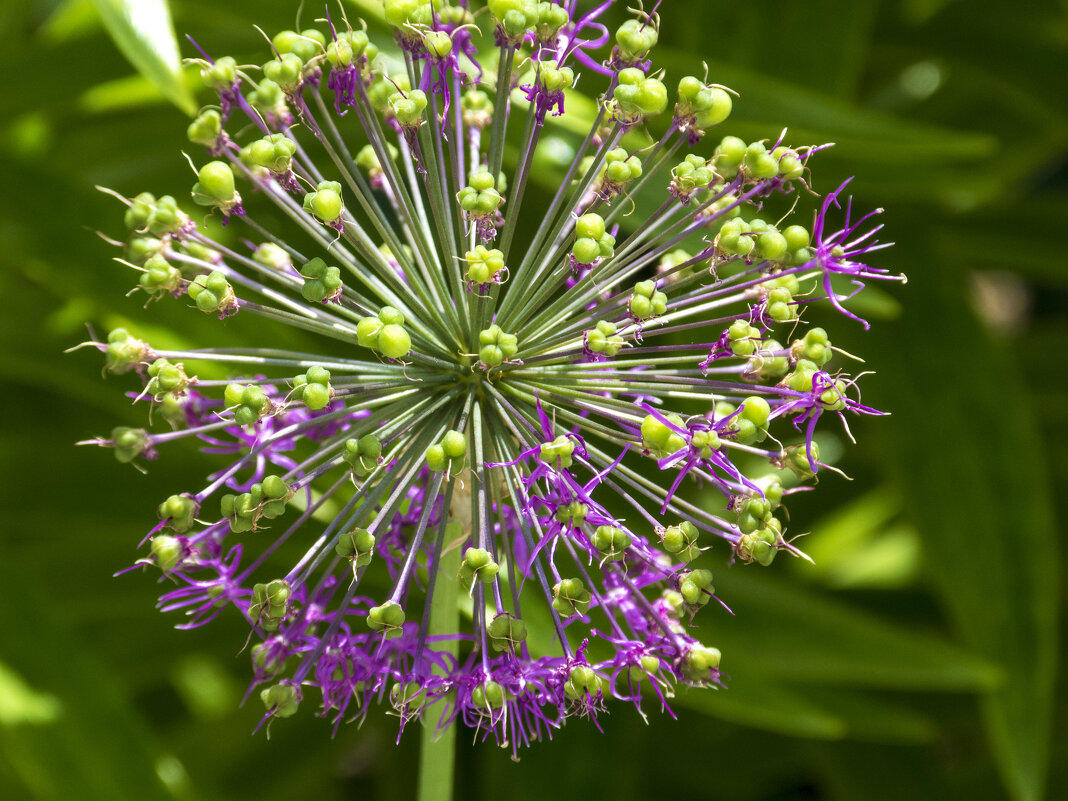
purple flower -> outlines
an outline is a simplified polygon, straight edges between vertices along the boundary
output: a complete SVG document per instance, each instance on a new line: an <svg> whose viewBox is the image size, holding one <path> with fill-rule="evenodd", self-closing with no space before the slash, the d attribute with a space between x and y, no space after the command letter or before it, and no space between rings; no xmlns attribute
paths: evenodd
<svg viewBox="0 0 1068 801"><path fill-rule="evenodd" d="M785 536L783 502L819 472L818 425L825 415L872 414L824 329L806 324L808 305L821 302L857 321L846 304L866 280L896 278L858 261L880 250L869 215L837 221L842 186L820 203L812 230L765 214L761 204L811 187L813 147L722 138L712 152L689 152L731 109L722 88L690 76L681 80L673 120L652 147L630 153L621 145L625 129L657 123L668 110L668 89L652 62L658 22L654 8L611 33L598 21L609 1L581 14L573 4L491 2L488 15L473 16L466 3L386 3L403 62L390 62L359 27L279 33L258 80L229 58L202 62L224 112L205 115L195 128L211 159L199 169L192 200L246 230L243 250L149 193L127 201L125 259L150 297L172 296L211 316L260 317L271 324L244 347L157 348L120 328L93 345L105 355L107 372L137 377L132 395L149 414L147 428L121 427L94 441L134 466L184 439L200 443L209 476L160 502L137 565L158 567L168 584L159 606L197 627L223 614L241 616L250 628L251 684L265 704L265 719L288 717L309 704L336 725L386 711L404 727L417 718L464 725L513 750L548 736L572 717L598 719L615 699L668 712L674 685L721 685L720 652L694 638L691 622L716 596L704 553L712 548L767 566L780 550L799 553ZM597 114L544 209L527 197L545 124L574 113L565 99L575 86L600 95ZM654 201L641 220L628 216L638 195ZM478 46L497 42L494 64L478 63ZM505 144L521 134L514 164L505 162Z"/></svg>

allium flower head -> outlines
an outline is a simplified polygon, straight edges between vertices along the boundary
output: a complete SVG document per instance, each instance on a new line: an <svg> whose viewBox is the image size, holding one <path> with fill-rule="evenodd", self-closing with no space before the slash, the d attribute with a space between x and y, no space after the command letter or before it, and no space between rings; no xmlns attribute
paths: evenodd
<svg viewBox="0 0 1068 801"><path fill-rule="evenodd" d="M666 707L675 686L720 684L720 651L690 634L693 617L717 598L703 552L717 548L739 562L769 565L780 551L797 554L787 535L783 502L823 472L814 432L821 420L870 413L827 332L804 321L809 304L825 303L856 321L843 289L890 276L861 262L877 246L869 215L855 220L837 190L816 201L810 166L819 147L710 135L733 108L730 90L693 75L671 81L655 64L658 18L640 12L612 33L598 20L611 2L583 11L577 3L491 0L482 14L467 3L384 0L394 40L373 42L361 26L330 16L312 28L275 34L261 69L203 53L198 62L219 100L189 125L196 177L188 204L146 193L126 199L124 259L150 301L167 296L218 319L252 315L289 325L322 344L315 352L295 352L285 338L234 348L164 350L120 328L92 344L105 355L106 371L140 380L130 393L148 413L146 428L121 427L97 441L134 465L158 458L177 440L197 439L215 465L206 480L181 479L159 508L137 564L157 567L167 588L159 606L197 627L223 614L244 616L251 628L251 678L269 717L288 717L305 705L340 723L391 708L403 725L436 706L441 727L461 721L513 748L549 734L572 716L596 718L611 698ZM600 101L547 205L533 192L547 131L569 117L576 85ZM230 227L213 239L203 223L212 216Z"/></svg>

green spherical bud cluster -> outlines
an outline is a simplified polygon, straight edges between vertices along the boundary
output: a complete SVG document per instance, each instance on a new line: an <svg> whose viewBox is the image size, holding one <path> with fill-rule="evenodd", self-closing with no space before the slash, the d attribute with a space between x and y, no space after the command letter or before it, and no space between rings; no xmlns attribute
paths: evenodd
<svg viewBox="0 0 1068 801"><path fill-rule="evenodd" d="M373 106L380 114L386 114L389 108L389 100L396 93L406 93L412 89L407 75L404 71L395 75L390 75L382 70L376 70L373 76L373 81L367 92Z"/></svg>
<svg viewBox="0 0 1068 801"><path fill-rule="evenodd" d="M283 133L274 133L266 136L252 143L249 147L250 160L256 165L267 169L276 174L283 174L290 171L292 164L292 158L296 151L296 143Z"/></svg>
<svg viewBox="0 0 1068 801"><path fill-rule="evenodd" d="M482 169L472 174L469 184L459 191L456 197L461 209L474 219L479 219L492 217L503 203L505 199L496 188L494 178L487 170Z"/></svg>
<svg viewBox="0 0 1068 801"><path fill-rule="evenodd" d="M514 651L517 646L527 638L527 629L525 624L522 620L507 613L502 613L495 616L487 628L487 633L491 647L496 651Z"/></svg>
<svg viewBox="0 0 1068 801"><path fill-rule="evenodd" d="M667 297L665 293L656 289L656 282L652 280L639 281L635 286L631 297L628 303L628 310L631 317L636 320L643 321L657 317L664 314L667 308Z"/></svg>
<svg viewBox="0 0 1068 801"><path fill-rule="evenodd" d="M326 57L332 68L344 68L363 59L369 62L377 56L378 48L371 43L366 32L362 30L347 30L349 31L338 32L335 39L326 45Z"/></svg>
<svg viewBox="0 0 1068 801"><path fill-rule="evenodd" d="M660 667L660 659L651 655L646 655L641 657L638 664L630 666L627 673L628 679L634 684L638 684L644 679L658 671Z"/></svg>
<svg viewBox="0 0 1068 801"><path fill-rule="evenodd" d="M779 460L780 466L789 469L802 480L807 480L816 475L808 455L808 446L804 443L786 447ZM819 462L819 448L818 443L814 441L811 445L812 460Z"/></svg>
<svg viewBox="0 0 1068 801"><path fill-rule="evenodd" d="M127 260L137 266L143 265L149 258L164 251L165 243L160 239L150 236L132 237L127 243L125 250Z"/></svg>
<svg viewBox="0 0 1068 801"><path fill-rule="evenodd" d="M684 658L683 670L688 679L695 682L711 681L711 671L718 670L721 659L721 653L719 649L699 644L694 645Z"/></svg>
<svg viewBox="0 0 1068 801"><path fill-rule="evenodd" d="M641 176L643 171L640 159L634 155L629 155L624 148L615 148L606 153L605 162L600 178L602 191L610 196L623 192L626 186Z"/></svg>
<svg viewBox="0 0 1068 801"><path fill-rule="evenodd" d="M759 349L761 333L759 329L749 324L746 320L740 319L734 321L728 329L728 336L730 351L736 356L748 357L752 355Z"/></svg>
<svg viewBox="0 0 1068 801"><path fill-rule="evenodd" d="M574 73L569 67L560 68L555 61L550 60L537 63L536 84L548 93L556 93L572 87L574 83Z"/></svg>
<svg viewBox="0 0 1068 801"><path fill-rule="evenodd" d="M147 343L134 337L124 328L116 328L109 333L104 351L105 359L105 371L114 374L123 374L129 372L149 358L151 351Z"/></svg>
<svg viewBox="0 0 1068 801"><path fill-rule="evenodd" d="M221 499L221 509L223 516L230 519L230 528L233 533L241 533L255 530L261 518L273 519L285 514L286 504L293 494L292 488L280 477L271 475L265 477L262 481L252 485L249 492L238 494L224 494Z"/></svg>
<svg viewBox="0 0 1068 801"><path fill-rule="evenodd" d="M754 218L748 222L748 232L754 235L752 255L755 259L779 262L786 258L789 251L789 244L784 235L778 231L775 226L759 218Z"/></svg>
<svg viewBox="0 0 1068 801"><path fill-rule="evenodd" d="M494 324L479 332L479 355L480 363L485 369L498 366L514 357L518 350L517 337L513 334L503 332L498 324Z"/></svg>
<svg viewBox="0 0 1068 801"><path fill-rule="evenodd" d="M389 109L392 115L401 127L414 130L424 123L423 117L427 104L427 98L425 93L418 89L401 92L396 92L389 97L388 102Z"/></svg>
<svg viewBox="0 0 1068 801"><path fill-rule="evenodd" d="M661 536L664 549L667 553L671 554L681 561L687 562L697 558L701 552L697 544L699 536L699 531L695 525L689 521L684 521L680 524L668 527L664 530Z"/></svg>
<svg viewBox="0 0 1068 801"><path fill-rule="evenodd" d="M576 528L580 527L583 523L588 513L588 506L580 501L572 501L571 503L559 505L554 513L554 517L557 522L566 523L570 526Z"/></svg>
<svg viewBox="0 0 1068 801"><path fill-rule="evenodd" d="M301 288L301 293L305 300L314 303L320 302L325 303L335 301L339 298L343 291L343 283L340 276L340 269L335 266L328 266L322 258L314 257L298 270L305 281Z"/></svg>
<svg viewBox="0 0 1068 801"><path fill-rule="evenodd" d="M381 442L375 434L367 434L357 439L350 439L346 440L343 447L342 456L345 462L349 464L354 474L361 476L366 476L382 462L382 447Z"/></svg>
<svg viewBox="0 0 1068 801"><path fill-rule="evenodd" d="M602 320L597 322L595 328L584 331L584 343L586 348L594 353L602 354L608 357L614 357L624 345L624 338L617 334L617 326L609 321Z"/></svg>
<svg viewBox="0 0 1068 801"><path fill-rule="evenodd" d="M741 139L735 136L725 136L714 151L712 162L718 174L729 180L733 178L745 160L747 144Z"/></svg>
<svg viewBox="0 0 1068 801"><path fill-rule="evenodd" d="M786 181L801 177L804 166L795 150L784 147L778 147L769 153L764 143L759 141L751 143L746 147L743 162L746 176L753 179L770 179L779 176Z"/></svg>
<svg viewBox="0 0 1068 801"><path fill-rule="evenodd" d="M716 252L723 257L749 257L755 247L755 237L751 235L749 223L740 217L733 217L723 223L715 239Z"/></svg>
<svg viewBox="0 0 1068 801"><path fill-rule="evenodd" d="M170 496L158 506L158 515L161 521L165 523L167 527L178 533L183 533L191 529L195 521L196 515L199 511L199 505L194 497L185 493Z"/></svg>
<svg viewBox="0 0 1068 801"><path fill-rule="evenodd" d="M257 87L248 94L248 102L265 117L270 118L286 119L289 114L286 96L279 84L272 80L265 78L259 82Z"/></svg>
<svg viewBox="0 0 1068 801"><path fill-rule="evenodd" d="M719 450L721 445L719 436L717 432L713 430L698 430L693 433L691 439L690 444L691 448L699 454L703 459L711 459L713 452Z"/></svg>
<svg viewBox="0 0 1068 801"><path fill-rule="evenodd" d="M708 86L694 76L686 76L678 83L678 99L675 110L675 118L685 120L693 120L699 130L719 124L728 118L734 106L730 94L720 87Z"/></svg>
<svg viewBox="0 0 1068 801"><path fill-rule="evenodd" d="M304 210L311 214L323 223L334 224L338 222L344 210L341 183L332 181L322 181L317 186L316 191L305 194L303 205Z"/></svg>
<svg viewBox="0 0 1068 801"><path fill-rule="evenodd" d="M588 213L577 218L575 225L575 240L571 254L574 261L579 264L592 264L598 260L610 259L614 254L615 237L606 231L605 221L601 216L595 213Z"/></svg>
<svg viewBox="0 0 1068 801"><path fill-rule="evenodd" d="M802 338L794 341L791 347L791 352L795 359L809 361L821 369L829 362L833 355L831 344L826 331L819 327L814 327L806 332Z"/></svg>
<svg viewBox="0 0 1068 801"><path fill-rule="evenodd" d="M376 631L384 631L387 638L400 636L405 619L405 613L399 604L394 601L388 601L380 606L371 607L366 619L369 628Z"/></svg>
<svg viewBox="0 0 1068 801"><path fill-rule="evenodd" d="M453 49L453 42L451 37L446 31L440 30L433 30L425 33L423 39L423 45L431 59L441 60L447 58L451 53Z"/></svg>
<svg viewBox="0 0 1068 801"><path fill-rule="evenodd" d="M172 393L165 393L157 399L157 409L163 418L174 428L187 424L188 420L186 412L187 396L185 394L179 395Z"/></svg>
<svg viewBox="0 0 1068 801"><path fill-rule="evenodd" d="M787 147L781 146L775 148L770 155L777 160L779 175L786 181L793 180L799 178L803 175L805 167L796 151Z"/></svg>
<svg viewBox="0 0 1068 801"><path fill-rule="evenodd" d="M765 302L765 314L776 322L790 322L797 319L797 314L792 294L789 289L780 286L772 288L768 293Z"/></svg>
<svg viewBox="0 0 1068 801"><path fill-rule="evenodd" d="M228 89L237 81L237 65L235 59L229 56L225 56L216 60L211 64L204 64L201 70L201 76L205 84L218 91Z"/></svg>
<svg viewBox="0 0 1068 801"><path fill-rule="evenodd" d="M521 41L527 31L539 22L538 4L537 0L488 0L487 4L491 14L497 19L499 28L510 42L516 44Z"/></svg>
<svg viewBox="0 0 1068 801"><path fill-rule="evenodd" d="M288 252L276 244L270 242L266 242L257 247L252 256L253 260L259 264L269 267L280 272L284 272L290 270L293 266L292 260Z"/></svg>
<svg viewBox="0 0 1068 801"><path fill-rule="evenodd" d="M168 535L157 535L150 540L150 553L152 562L156 564L162 572L167 573L176 568L182 559L183 555L183 547L181 542L178 538Z"/></svg>
<svg viewBox="0 0 1068 801"><path fill-rule="evenodd" d="M464 125L477 129L487 128L492 122L494 106L490 96L482 90L475 88L468 88L462 96L461 101L462 116Z"/></svg>
<svg viewBox="0 0 1068 801"><path fill-rule="evenodd" d="M372 561L376 539L366 528L356 528L349 532L341 534L335 547L335 551L338 556L348 560L353 564L354 568L366 566Z"/></svg>
<svg viewBox="0 0 1068 801"><path fill-rule="evenodd" d="M601 695L602 687L602 679L593 669L585 665L575 665L569 672L568 678L564 686L566 695L576 702L587 696L594 700Z"/></svg>
<svg viewBox="0 0 1068 801"><path fill-rule="evenodd" d="M183 283L181 272L170 264L163 256L157 254L146 260L143 266L144 270L138 280L138 286L152 296L157 296L167 293L179 293Z"/></svg>
<svg viewBox="0 0 1068 801"><path fill-rule="evenodd" d="M363 146L358 152L355 160L358 167L367 173L368 177L372 179L379 179L383 173L382 167L376 151L370 144ZM395 146L387 142L387 151L391 160L395 161L399 153Z"/></svg>
<svg viewBox="0 0 1068 801"><path fill-rule="evenodd" d="M254 585L252 599L248 611L249 618L254 624L258 625L266 632L272 632L278 629L287 614L292 591L288 583L281 579L277 579L266 583L258 583Z"/></svg>
<svg viewBox="0 0 1068 801"><path fill-rule="evenodd" d="M190 283L187 289L188 295L195 303L198 309L206 313L216 312L221 316L227 316L234 313L238 310L238 303L233 290L224 273L220 271L214 271L208 275L199 275Z"/></svg>
<svg viewBox="0 0 1068 801"><path fill-rule="evenodd" d="M736 551L740 558L747 562L756 561L763 566L769 566L775 558L781 538L782 531L780 522L769 514L762 528L743 534L736 546Z"/></svg>
<svg viewBox="0 0 1068 801"><path fill-rule="evenodd" d="M187 137L192 143L211 148L216 146L222 134L222 120L221 113L215 109L204 109L200 113L187 128Z"/></svg>
<svg viewBox="0 0 1068 801"><path fill-rule="evenodd" d="M622 529L614 526L602 525L596 528L590 542L597 550L603 554L602 561L619 561L623 559L627 550L630 546L632 541L630 535Z"/></svg>
<svg viewBox="0 0 1068 801"><path fill-rule="evenodd" d="M615 36L616 42L615 59L623 65L632 65L645 60L658 40L658 29L648 20L631 19L624 22L617 30Z"/></svg>
<svg viewBox="0 0 1068 801"><path fill-rule="evenodd" d="M505 701L505 692L499 683L490 680L481 685L474 687L471 692L471 702L477 708L489 711L501 709L504 705Z"/></svg>
<svg viewBox="0 0 1068 801"><path fill-rule="evenodd" d="M390 702L395 709L404 711L408 714L417 714L425 705L427 701L420 684L414 681L394 683L389 694Z"/></svg>
<svg viewBox="0 0 1068 801"><path fill-rule="evenodd" d="M773 383L785 376L790 367L788 356L782 355L776 355L784 351L782 346L776 339L768 339L762 343L761 347L750 357L745 369L740 376L743 380L759 383Z"/></svg>
<svg viewBox="0 0 1068 801"><path fill-rule="evenodd" d="M398 310L390 306L384 306L375 317L362 318L357 325L357 338L360 345L376 351L388 359L401 359L411 350L411 338L404 328L404 317Z"/></svg>
<svg viewBox="0 0 1068 801"><path fill-rule="evenodd" d="M461 585L466 592L471 593L476 581L486 584L491 583L495 578L500 568L487 550L480 548L468 548L465 552L460 567L458 578Z"/></svg>
<svg viewBox="0 0 1068 801"><path fill-rule="evenodd" d="M325 368L318 366L312 366L306 373L298 375L294 380L293 397L304 402L309 409L316 411L323 409L330 403L334 395L334 391L330 384L331 373Z"/></svg>
<svg viewBox="0 0 1068 801"><path fill-rule="evenodd" d="M565 578L553 585L553 597L552 606L562 617L566 618L576 615L584 615L588 609L592 599L582 580L578 578Z"/></svg>
<svg viewBox="0 0 1068 801"><path fill-rule="evenodd" d="M244 385L237 383L231 383L224 389L224 401L226 409L233 411L235 421L238 425L245 426L253 425L265 416L273 412L274 408L270 399L262 387L252 384Z"/></svg>
<svg viewBox="0 0 1068 801"><path fill-rule="evenodd" d="M292 716L297 712L300 700L298 689L288 684L277 684L261 691L260 697L265 707L275 718L287 718Z"/></svg>
<svg viewBox="0 0 1068 801"><path fill-rule="evenodd" d="M463 470L467 448L467 441L465 435L455 430L449 430L444 435L440 442L429 447L426 452L426 462L429 469L435 472L447 472L454 475Z"/></svg>
<svg viewBox="0 0 1068 801"><path fill-rule="evenodd" d="M276 651L272 654L272 649L265 643L257 643L251 647L251 659L254 670L257 676L268 678L274 677L284 672L287 660L284 654Z"/></svg>
<svg viewBox="0 0 1068 801"><path fill-rule="evenodd" d="M712 574L710 570L700 569L683 573L680 577L679 590L685 602L693 607L701 607L707 604L714 590L712 583Z"/></svg>
<svg viewBox="0 0 1068 801"><path fill-rule="evenodd" d="M814 380L815 374L819 371L819 367L813 362L804 359L800 359L795 363L793 371L788 374L782 381L782 385L797 392L808 393L812 391L814 384Z"/></svg>
<svg viewBox="0 0 1068 801"><path fill-rule="evenodd" d="M146 386L146 393L156 398L166 393L182 394L191 382L185 372L182 363L174 364L164 358L158 358L152 362L147 369L148 379Z"/></svg>
<svg viewBox="0 0 1068 801"><path fill-rule="evenodd" d="M296 54L305 64L325 52L326 38L323 33L316 29L305 29L299 33L289 30L282 31L275 35L272 40L273 48L281 55Z"/></svg>
<svg viewBox="0 0 1068 801"><path fill-rule="evenodd" d="M733 440L745 445L752 445L763 441L767 435L770 411L770 406L766 400L759 396L750 396L742 402L740 411L731 420L724 433ZM734 405L724 402L716 403L715 411L716 417L721 419L729 416L734 413L736 409Z"/></svg>
<svg viewBox="0 0 1068 801"><path fill-rule="evenodd" d="M764 497L754 495L752 496L736 496L733 500L731 507L735 514L738 528L745 535L766 527L772 518L772 504Z"/></svg>
<svg viewBox="0 0 1068 801"><path fill-rule="evenodd" d="M568 23L569 19L566 9L556 3L543 1L536 4L537 19L534 25L535 38L542 43L555 44L559 30Z"/></svg>
<svg viewBox="0 0 1068 801"><path fill-rule="evenodd" d="M110 442L114 450L116 459L122 463L130 463L151 448L151 438L148 432L144 429L120 426L113 429L110 436Z"/></svg>
<svg viewBox="0 0 1068 801"><path fill-rule="evenodd" d="M471 284L480 285L491 283L500 283L505 266L502 251L495 249L487 249L484 245L478 244L474 249L465 253L464 260L468 265L466 277Z"/></svg>
<svg viewBox="0 0 1068 801"><path fill-rule="evenodd" d="M618 84L614 91L613 97L618 111L617 117L625 124L634 124L661 113L667 108L668 94L665 85L658 79L646 77L645 73L637 68L623 68L618 74Z"/></svg>
<svg viewBox="0 0 1068 801"><path fill-rule="evenodd" d="M162 196L157 200L152 193L143 192L131 200L124 216L125 225L132 231L149 232L155 237L161 237L179 232L189 226L190 218L178 208L175 198L169 195ZM149 258L159 254L162 243L157 247L148 247L143 258L134 262L140 264Z"/></svg>
<svg viewBox="0 0 1068 801"><path fill-rule="evenodd" d="M705 188L718 177L708 161L695 154L689 154L671 170L672 180L670 186L670 192L685 203L689 202L695 192Z"/></svg>
<svg viewBox="0 0 1068 801"><path fill-rule="evenodd" d="M551 442L542 443L539 447L538 458L543 462L552 466L558 470L562 470L572 467L572 456L575 449L575 441L567 435L559 435Z"/></svg>
<svg viewBox="0 0 1068 801"><path fill-rule="evenodd" d="M198 172L198 180L194 185L191 193L194 202L202 206L219 208L226 213L241 203L240 194L236 191L233 172L229 164L222 161L213 161L204 165Z"/></svg>
<svg viewBox="0 0 1068 801"><path fill-rule="evenodd" d="M657 459L666 457L686 447L686 441L684 437L666 424L656 416L649 414L643 420L641 425L642 447ZM683 420L678 414L670 413L662 416L680 428L685 428Z"/></svg>
<svg viewBox="0 0 1068 801"><path fill-rule="evenodd" d="M397 28L405 28L405 26L429 26L433 21L431 3L427 0L383 0L383 11L386 22ZM409 28L401 33L410 33Z"/></svg>
<svg viewBox="0 0 1068 801"><path fill-rule="evenodd" d="M285 94L295 96L298 92L303 81L304 61L294 53L285 53L263 65L263 73L266 79L278 85Z"/></svg>

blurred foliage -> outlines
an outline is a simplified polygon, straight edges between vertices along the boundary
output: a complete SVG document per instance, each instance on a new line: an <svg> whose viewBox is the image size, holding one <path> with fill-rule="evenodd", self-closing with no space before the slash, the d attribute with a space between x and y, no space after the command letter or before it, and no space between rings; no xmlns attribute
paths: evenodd
<svg viewBox="0 0 1068 801"><path fill-rule="evenodd" d="M909 284L868 304L873 331L836 323L835 344L862 354L879 372L865 381L865 400L894 413L890 418L857 421L857 439L840 463L857 481L830 478L817 496L792 508L816 562L719 570L715 585L736 614L705 619L707 638L724 648L729 690L679 695L675 721L650 709L648 724L622 704L596 729L574 724L512 763L506 753L460 736L456 798L587 798L706 797L744 799L1056 798L1068 791L1067 704L1056 692L1062 553L1053 498L1064 497L1068 430L1068 380L1051 362L1068 347L1068 263L1061 238L1068 211L1067 3L1021 0L1007 7L942 0L824 0L722 4L665 0L657 60L675 78L706 60L711 78L742 93L724 130L747 138L772 137L788 125L792 142L837 142L817 159L818 192L850 176L858 208L886 207L887 238L898 243L879 263L909 273ZM0 124L0 168L8 188L0 201L0 324L10 349L0 354L4 404L0 530L6 587L0 599L0 793L4 799L404 799L414 794L418 736L395 745L395 720L376 714L360 729L331 726L307 713L254 737L258 705L239 706L249 673L241 623L225 617L206 629L176 633L152 608L158 588L148 574L110 575L127 565L159 499L174 491L170 476L204 470L192 449L168 452L168 466L143 476L73 442L139 419L114 383L100 381L96 356L60 353L85 338L86 321L102 330L126 321L145 336L189 343L250 336L254 329L235 319L225 328L174 303L143 311L137 298L122 299L130 279L94 231L118 231L120 210L94 183L131 195L146 190L179 194L192 179L183 158L185 117L191 93L210 103L195 74L177 69L164 0L7 0L0 9L7 110ZM253 64L265 58L260 33L293 26L296 3L176 1L169 4L175 30L193 35L204 49ZM382 36L372 1L346 3ZM568 132L560 128L560 160L568 160Z"/></svg>

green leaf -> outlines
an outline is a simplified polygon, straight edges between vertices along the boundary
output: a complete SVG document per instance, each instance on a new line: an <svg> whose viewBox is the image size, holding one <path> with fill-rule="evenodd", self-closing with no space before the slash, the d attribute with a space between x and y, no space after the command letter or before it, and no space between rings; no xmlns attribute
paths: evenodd
<svg viewBox="0 0 1068 801"><path fill-rule="evenodd" d="M97 9L110 35L126 58L168 99L190 116L196 111L196 103L184 79L179 50L166 0L94 0Z"/></svg>
<svg viewBox="0 0 1068 801"><path fill-rule="evenodd" d="M954 691L988 689L998 685L999 673L990 663L932 635L906 630L849 606L792 585L783 574L761 575L758 568L735 567L715 574L716 594L727 600L736 616L704 621L704 640L722 649L724 669L733 676L756 670L793 681L876 687L930 689Z"/></svg>
<svg viewBox="0 0 1068 801"><path fill-rule="evenodd" d="M908 379L879 383L885 405L910 423L907 437L895 431L883 445L887 457L895 460L907 507L921 532L930 574L964 643L1003 669L1006 683L983 698L983 718L1004 780L1015 799L1039 799L1043 794L1048 758L1048 740L1057 657L1058 539L1051 499L1050 470L1044 464L1039 437L1016 363L993 345L961 301L965 276L953 270L954 262L941 262L939 270L917 270L903 324L896 327L882 357L884 373ZM907 253L936 253L934 237L918 236L916 241L903 243ZM937 356L916 358L930 350L929 323L937 319ZM1012 241L1009 227L1005 244Z"/></svg>

